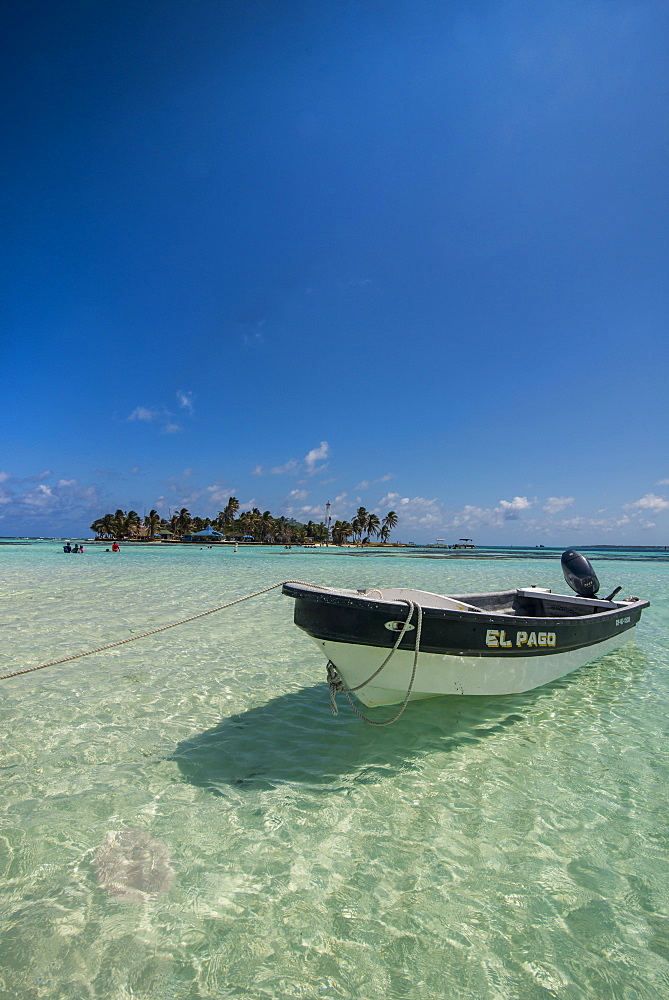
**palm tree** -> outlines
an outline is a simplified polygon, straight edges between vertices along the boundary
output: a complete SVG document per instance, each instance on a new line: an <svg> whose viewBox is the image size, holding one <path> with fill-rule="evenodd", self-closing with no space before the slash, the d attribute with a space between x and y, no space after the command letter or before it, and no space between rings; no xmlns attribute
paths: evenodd
<svg viewBox="0 0 669 1000"><path fill-rule="evenodd" d="M111 523L114 517L110 514L107 514L102 517L95 520L90 526L90 530L94 531L98 536L103 537L103 536L113 534L113 529Z"/></svg>
<svg viewBox="0 0 669 1000"><path fill-rule="evenodd" d="M367 522L366 527L369 537L374 536L378 534L380 527L380 521L377 515L373 513L369 513L367 517Z"/></svg>
<svg viewBox="0 0 669 1000"><path fill-rule="evenodd" d="M255 516L252 511L243 511L238 520L242 531L245 534L254 536L254 528Z"/></svg>
<svg viewBox="0 0 669 1000"><path fill-rule="evenodd" d="M253 534L255 541L260 541L262 534L262 514L258 508L253 508L250 514L251 533Z"/></svg>
<svg viewBox="0 0 669 1000"><path fill-rule="evenodd" d="M124 535L130 535L132 536L137 534L141 523L140 515L135 510L129 510L124 519L123 531Z"/></svg>
<svg viewBox="0 0 669 1000"><path fill-rule="evenodd" d="M355 532L358 536L361 542L363 537L367 528L368 512L364 506L360 506L357 511L352 523Z"/></svg>
<svg viewBox="0 0 669 1000"><path fill-rule="evenodd" d="M323 522L316 522L318 523L313 523L312 528L313 533L312 537L317 541L322 542L328 542L328 532L327 525ZM307 533L305 531L305 538Z"/></svg>
<svg viewBox="0 0 669 1000"><path fill-rule="evenodd" d="M345 543L347 539L354 531L353 527L349 522L345 521L337 520L332 529L332 539L335 544L340 545Z"/></svg>
<svg viewBox="0 0 669 1000"><path fill-rule="evenodd" d="M306 531L306 527L302 524L296 524L291 526L291 536L293 541L299 544L304 544L307 536Z"/></svg>
<svg viewBox="0 0 669 1000"><path fill-rule="evenodd" d="M111 517L111 522L112 532L116 538L122 538L125 532L125 523L126 513L121 509L117 509Z"/></svg>
<svg viewBox="0 0 669 1000"><path fill-rule="evenodd" d="M268 536L273 537L275 531L276 523L269 510L267 510L262 514L260 526L261 528L261 540Z"/></svg>
<svg viewBox="0 0 669 1000"><path fill-rule="evenodd" d="M154 538L159 528L169 528L173 534L183 536L195 530L199 530L213 523L218 529L227 532L242 532L252 536L257 541L268 537L288 543L301 540L307 537L323 541L328 541L328 529L326 523L310 520L306 525L284 516L274 518L269 510L262 512L257 507L243 512L238 518L239 502L236 497L230 497L224 509L213 519L194 516L184 507L174 512L169 521L162 519L154 508L142 519L145 527L144 537ZM338 544L345 543L351 536L356 539L378 536L385 542L398 521L397 513L390 511L380 523L378 515L369 513L362 505L351 522L337 520L332 528L332 541ZM142 520L136 511L117 509L113 514L109 513L95 520L90 527L98 536L120 538L139 535Z"/></svg>
<svg viewBox="0 0 669 1000"><path fill-rule="evenodd" d="M239 509L239 501L234 497L230 497L222 514L224 524L227 526L231 525L235 518Z"/></svg>
<svg viewBox="0 0 669 1000"><path fill-rule="evenodd" d="M182 535L187 534L190 528L192 518L188 510L185 507L180 510L176 516L177 520L177 532Z"/></svg>
<svg viewBox="0 0 669 1000"><path fill-rule="evenodd" d="M392 530L397 526L398 520L398 516L395 511L390 510L382 521L382 527L379 533L384 543L386 542Z"/></svg>
<svg viewBox="0 0 669 1000"><path fill-rule="evenodd" d="M152 509L144 519L144 523L148 530L148 537L153 539L160 524L161 519L158 513L155 509Z"/></svg>
<svg viewBox="0 0 669 1000"><path fill-rule="evenodd" d="M365 527L367 523L368 513L365 507L362 506L357 509L356 516L357 520Z"/></svg>
<svg viewBox="0 0 669 1000"><path fill-rule="evenodd" d="M383 520L383 524L387 526L390 532L397 526L398 520L398 516L395 511L390 510Z"/></svg>
<svg viewBox="0 0 669 1000"><path fill-rule="evenodd" d="M277 535L282 542L286 543L291 542L293 536L292 527L288 522L287 518L282 515L276 520L277 531Z"/></svg>

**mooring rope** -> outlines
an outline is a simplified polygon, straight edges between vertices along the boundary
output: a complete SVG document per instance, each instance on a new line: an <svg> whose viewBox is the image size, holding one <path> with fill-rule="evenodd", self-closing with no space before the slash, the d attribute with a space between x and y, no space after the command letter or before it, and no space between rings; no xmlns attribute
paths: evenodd
<svg viewBox="0 0 669 1000"><path fill-rule="evenodd" d="M126 644L190 622L225 609L276 589L286 583L297 583L308 586L318 586L311 584L301 584L301 581L282 581L271 586L234 600L222 605L169 624L155 628L147 632L110 643L84 652L78 653L50 662L0 675L0 680L3 680L44 669L48 667L55 666Z"/></svg>
<svg viewBox="0 0 669 1000"><path fill-rule="evenodd" d="M334 715L338 714L336 695L339 691L343 693L355 714L368 724L374 726L385 726L397 721L404 712L412 691L417 669L422 627L422 608L410 600L403 600L409 607L408 615L391 650L382 663L366 680L352 688L347 688L331 660L327 665L327 679L329 687L331 708ZM364 687L377 677L390 661L410 626L414 611L416 611L417 619L412 673L404 700L396 714L390 719L383 721L371 720L358 709L353 702L350 695ZM109 643L102 646L45 663L0 675L0 681L38 671L50 667L59 665L143 639L226 609L277 589L288 583L325 590L329 589L315 584L306 584L301 581L290 580L280 582L216 607L142 633Z"/></svg>
<svg viewBox="0 0 669 1000"><path fill-rule="evenodd" d="M420 648L420 641L422 629L422 607L411 600L401 599L409 605L408 616L390 652L380 666L364 681L352 688L348 688L344 683L335 664L329 659L327 666L327 681L329 686L331 711L333 715L337 715L336 695L340 691L345 695L350 707L357 716L369 725L379 727L389 725L397 721L403 713L409 701L416 675ZM363 688L379 675L389 662L398 648L402 639L409 627L415 609L417 615L416 634L414 648L413 667L407 691L399 710L388 720L378 721L370 719L353 703L350 694Z"/></svg>

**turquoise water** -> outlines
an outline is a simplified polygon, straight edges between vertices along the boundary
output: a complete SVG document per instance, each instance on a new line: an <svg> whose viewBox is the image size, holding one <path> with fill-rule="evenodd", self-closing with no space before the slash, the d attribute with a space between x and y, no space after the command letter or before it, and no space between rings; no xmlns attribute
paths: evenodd
<svg viewBox="0 0 669 1000"><path fill-rule="evenodd" d="M276 592L135 643L1 683L0 998L99 998L161 1000L298 998L536 1000L540 998L645 1000L669 996L669 881L667 862L669 565L665 559L635 560L608 552L606 561L592 555L605 593L616 587L651 600L633 643L550 686L518 697L443 699L410 704L397 725L369 728L347 711L330 716L322 655L292 623L293 602ZM0 546L0 673L64 657L186 617L285 579L353 587L401 585L454 593L532 584L564 589L556 554L447 560L421 558L417 552L386 558L333 550L127 547L117 556L90 545L83 556L65 555L57 542ZM100 852L110 834L127 829L161 843L170 875L134 902L100 882Z"/></svg>

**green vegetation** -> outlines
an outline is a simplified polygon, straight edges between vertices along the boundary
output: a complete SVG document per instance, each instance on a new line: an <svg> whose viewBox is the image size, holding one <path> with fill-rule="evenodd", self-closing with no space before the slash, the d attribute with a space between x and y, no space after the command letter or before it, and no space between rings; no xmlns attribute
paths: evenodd
<svg viewBox="0 0 669 1000"><path fill-rule="evenodd" d="M94 521L89 527L101 538L149 540L159 537L179 539L211 526L231 540L250 536L254 541L290 544L300 544L307 541L324 542L330 540L335 544L344 544L351 540L365 544L377 536L384 544L399 521L397 514L392 510L382 519L360 506L351 522L339 520L332 526L329 540L327 527L324 523L309 521L305 524L285 517L274 517L269 510L262 512L257 508L239 513L239 501L234 497L230 497L224 509L212 519L193 516L185 507L175 512L169 520L163 519L154 508L142 519L136 511L117 510Z"/></svg>

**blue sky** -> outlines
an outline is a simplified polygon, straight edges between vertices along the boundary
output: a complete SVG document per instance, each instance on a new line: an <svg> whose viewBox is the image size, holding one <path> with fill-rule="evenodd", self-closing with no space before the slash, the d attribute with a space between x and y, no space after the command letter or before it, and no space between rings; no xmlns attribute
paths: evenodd
<svg viewBox="0 0 669 1000"><path fill-rule="evenodd" d="M0 535L86 534L92 519L117 507L214 516L232 494L245 506L320 521L329 499L333 518L352 516L358 506L399 513L398 540L473 537L481 544L669 544L667 131L669 8L665 2L494 2L426 0L169 0L109 3L24 1L6 6L0 66L7 103L0 187L5 237L1 277L2 445L0 456Z"/></svg>

